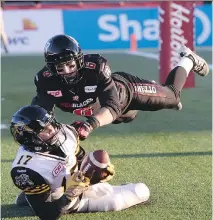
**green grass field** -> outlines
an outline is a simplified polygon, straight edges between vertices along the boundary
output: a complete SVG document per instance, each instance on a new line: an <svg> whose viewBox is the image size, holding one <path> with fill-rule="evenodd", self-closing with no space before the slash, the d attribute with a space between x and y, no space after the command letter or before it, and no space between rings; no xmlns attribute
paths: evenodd
<svg viewBox="0 0 213 220"><path fill-rule="evenodd" d="M165 110L157 112L140 112L134 123L118 125L110 125L97 130L82 144L87 151L98 149L104 149L109 152L116 169L116 174L111 183L116 184L131 182L145 182L151 190L151 195L149 203L145 205L139 205L120 212L85 214L76 214L64 216L60 219L92 220L96 219L111 220L196 220L212 220L212 155L211 138L212 120L211 116L212 110L212 74L210 73L206 78L196 77L196 89L184 89L182 93L183 110L179 112L171 110ZM1 124L9 124L13 113L23 105L29 104L35 93L35 88L33 82L33 75L44 65L43 57L21 56L23 57L2 57L2 79ZM18 219L29 220L36 219L29 208L20 208L13 204L19 190L13 186L10 176L10 167L18 147L13 141L7 129L2 129L1 150L2 158L1 165L1 219ZM123 70L148 79L158 80L158 74L157 61L139 57L122 54L106 54L113 70ZM70 123L76 118L70 114L57 110L57 117L61 122ZM199 52L207 61L211 64L211 52Z"/></svg>

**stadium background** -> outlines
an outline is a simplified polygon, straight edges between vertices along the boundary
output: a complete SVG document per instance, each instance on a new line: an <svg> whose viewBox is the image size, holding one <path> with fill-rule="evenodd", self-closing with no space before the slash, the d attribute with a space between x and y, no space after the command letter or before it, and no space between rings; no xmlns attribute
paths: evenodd
<svg viewBox="0 0 213 220"><path fill-rule="evenodd" d="M45 42L54 35L63 33L71 35L77 39L85 52L97 52L102 54L108 59L113 71L118 70L123 70L148 79L158 81L158 46L159 40L158 3L143 2L131 4L124 1L109 4L81 3L45 3L39 2L35 4L30 2L10 3L5 3L3 14L5 29L8 39L8 55L2 48L1 69L1 147L2 160L1 164L2 176L1 182L2 186L1 205L3 219L35 219L29 209L18 208L13 204L18 191L12 184L9 173L11 164L18 146L13 142L8 129L12 114L23 105L29 104L35 93L33 78L36 72L44 65L43 50ZM149 204L137 207L117 213L104 213L68 216L61 219L157 219L197 219L206 220L211 218L212 214L211 203L211 157L212 153L211 146L212 78L211 73L205 78L196 77L196 84L194 89L184 89L182 93L183 110L179 112L166 110L159 112L140 112L136 120L132 124L116 125L111 125L98 129L82 144L88 151L103 148L109 152L117 172L112 184L143 181L151 188L151 196ZM195 47L198 53L205 58L212 69L212 5L199 1L195 8ZM59 120L66 123L71 123L77 117L57 110L56 115ZM132 32L138 33L138 50L133 53L130 49L130 41Z"/></svg>

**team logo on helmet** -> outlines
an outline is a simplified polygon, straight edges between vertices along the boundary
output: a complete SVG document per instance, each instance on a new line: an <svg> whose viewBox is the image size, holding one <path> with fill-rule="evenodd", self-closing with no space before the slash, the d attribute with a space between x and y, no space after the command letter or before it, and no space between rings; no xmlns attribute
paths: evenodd
<svg viewBox="0 0 213 220"><path fill-rule="evenodd" d="M30 129L26 124L25 126L24 122L20 122L22 121L18 122L15 124L14 123L14 128L13 129L17 134L22 135L24 131L31 131L32 133L32 129Z"/></svg>
<svg viewBox="0 0 213 220"><path fill-rule="evenodd" d="M51 42L47 42L44 49L45 49L45 52L47 52L48 47L49 49L50 43Z"/></svg>

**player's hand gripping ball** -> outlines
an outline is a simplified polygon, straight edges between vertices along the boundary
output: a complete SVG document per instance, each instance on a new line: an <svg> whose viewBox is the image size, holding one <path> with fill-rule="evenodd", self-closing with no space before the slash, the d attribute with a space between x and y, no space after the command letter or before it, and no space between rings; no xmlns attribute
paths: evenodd
<svg viewBox="0 0 213 220"><path fill-rule="evenodd" d="M84 158L81 165L80 170L84 175L90 179L90 184L95 184L101 182L106 182L112 179L115 173L114 166L115 165L111 164L109 155L106 151L102 150L97 150L93 152L89 152Z"/></svg>

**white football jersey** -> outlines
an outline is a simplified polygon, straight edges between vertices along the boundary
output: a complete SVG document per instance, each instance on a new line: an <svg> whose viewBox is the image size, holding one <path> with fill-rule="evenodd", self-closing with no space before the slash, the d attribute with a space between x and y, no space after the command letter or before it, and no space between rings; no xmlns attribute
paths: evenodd
<svg viewBox="0 0 213 220"><path fill-rule="evenodd" d="M78 141L72 131L64 125L63 126L67 136L65 142L64 139L61 149L66 156L66 158L53 155L46 153L38 153L32 152L25 150L23 146L20 146L15 159L12 165L12 170L16 169L16 176L13 178L15 185L21 189L26 187L23 185L30 186L37 185L30 177L30 171L34 171L44 178L45 181L49 186L52 192L58 188L62 186L63 182L67 179L74 170L73 169L77 168L77 160L75 155L78 148Z"/></svg>

